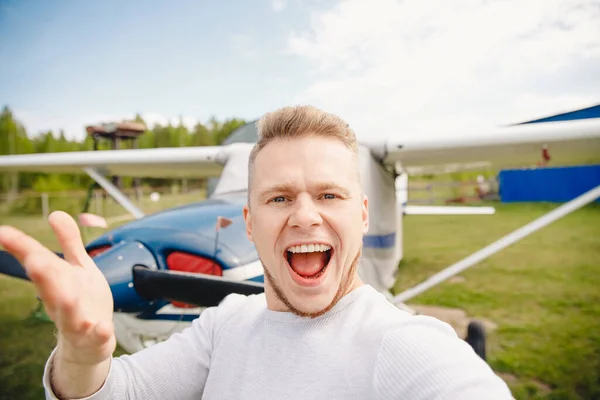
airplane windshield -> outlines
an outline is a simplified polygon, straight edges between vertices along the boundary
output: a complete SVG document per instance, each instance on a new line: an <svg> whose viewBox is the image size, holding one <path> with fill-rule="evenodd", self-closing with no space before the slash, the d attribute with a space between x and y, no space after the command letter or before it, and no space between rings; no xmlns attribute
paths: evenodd
<svg viewBox="0 0 600 400"><path fill-rule="evenodd" d="M227 145L233 143L255 143L258 141L258 137L256 125L257 121L253 121L241 127L234 131L223 141L222 145Z"/></svg>
<svg viewBox="0 0 600 400"><path fill-rule="evenodd" d="M234 143L255 143L258 141L258 137L256 125L257 121L252 121L240 127L231 133L222 143L222 145L228 145ZM207 184L207 196L211 198L220 180L225 179L230 180L233 184L233 186L237 186L238 177L228 176L221 176L217 178L209 178ZM221 184L225 184L222 181Z"/></svg>

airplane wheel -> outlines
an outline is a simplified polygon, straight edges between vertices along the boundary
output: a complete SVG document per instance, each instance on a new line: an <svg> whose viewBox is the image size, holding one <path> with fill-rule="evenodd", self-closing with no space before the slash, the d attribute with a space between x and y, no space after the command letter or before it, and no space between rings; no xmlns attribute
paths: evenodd
<svg viewBox="0 0 600 400"><path fill-rule="evenodd" d="M116 338L120 347L128 353L132 354L152 346L169 338L173 333L180 332L190 325L185 323L175 323L171 321L144 321L123 313L114 313L113 318Z"/></svg>
<svg viewBox="0 0 600 400"><path fill-rule="evenodd" d="M486 358L486 338L485 327L481 322L477 321L471 321L468 326L467 331L467 335L465 341L474 349L475 353L481 357L485 362Z"/></svg>

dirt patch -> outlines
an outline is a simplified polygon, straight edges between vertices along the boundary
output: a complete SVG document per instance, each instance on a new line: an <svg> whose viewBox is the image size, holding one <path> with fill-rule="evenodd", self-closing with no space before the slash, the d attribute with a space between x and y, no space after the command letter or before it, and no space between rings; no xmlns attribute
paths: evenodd
<svg viewBox="0 0 600 400"><path fill-rule="evenodd" d="M425 305L418 305L410 304L409 306L419 314L424 315L431 316L447 323L453 327L459 336L463 338L466 337L467 327L469 323L474 319L467 315L465 311L461 309L435 306ZM483 323L487 332L493 331L497 328L496 324L490 321L478 318L476 319Z"/></svg>
<svg viewBox="0 0 600 400"><path fill-rule="evenodd" d="M506 382L507 384L512 385L519 383L519 379L515 376L511 374L507 373L501 373L497 372L496 374Z"/></svg>
<svg viewBox="0 0 600 400"><path fill-rule="evenodd" d="M552 392L552 388L547 384L535 379L528 380L528 382L532 384L538 388L543 394L549 394Z"/></svg>
<svg viewBox="0 0 600 400"><path fill-rule="evenodd" d="M461 338L465 338L468 325L474 318L467 315L465 311L461 309L426 305L421 305L409 304L408 306L418 314L431 316L447 323L450 324ZM512 385L520 384L533 385L541 394L548 394L552 392L552 388L548 384L536 379L526 378L520 379L514 375L507 373L498 373L496 374L501 377L507 384ZM484 324L487 333L497 329L497 325L491 321L479 318L475 318Z"/></svg>
<svg viewBox="0 0 600 400"><path fill-rule="evenodd" d="M451 277L448 281L451 283L463 283L467 280L464 277L456 275L458 276L456 276Z"/></svg>
<svg viewBox="0 0 600 400"><path fill-rule="evenodd" d="M514 385L519 383L526 384L534 385L539 392L545 395L552 393L552 388L547 384L535 379L519 379L515 376L511 374L507 373L501 373L497 372L496 374L501 378L509 385Z"/></svg>

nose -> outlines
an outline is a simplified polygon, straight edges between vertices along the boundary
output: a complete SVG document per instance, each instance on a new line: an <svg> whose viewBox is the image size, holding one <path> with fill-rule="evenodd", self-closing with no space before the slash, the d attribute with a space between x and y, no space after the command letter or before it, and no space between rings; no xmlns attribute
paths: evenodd
<svg viewBox="0 0 600 400"><path fill-rule="evenodd" d="M298 196L295 206L289 218L288 223L290 227L302 228L304 229L319 225L323 222L317 206L310 196Z"/></svg>

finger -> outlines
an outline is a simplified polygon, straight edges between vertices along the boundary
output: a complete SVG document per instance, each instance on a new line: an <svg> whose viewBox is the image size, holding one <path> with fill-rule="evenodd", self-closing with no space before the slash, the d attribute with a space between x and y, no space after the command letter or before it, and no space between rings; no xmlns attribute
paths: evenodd
<svg viewBox="0 0 600 400"><path fill-rule="evenodd" d="M82 300L72 293L66 293L59 301L58 307L60 311L59 319L59 323L61 326L64 333L85 334L92 327L92 322L88 319L86 315L82 313L81 304Z"/></svg>
<svg viewBox="0 0 600 400"><path fill-rule="evenodd" d="M0 244L20 262L25 267L27 257L34 255L46 256L49 260L60 259L56 254L52 252L30 236L15 228L10 226L2 226L0 229Z"/></svg>
<svg viewBox="0 0 600 400"><path fill-rule="evenodd" d="M95 333L97 336L99 341L102 343L109 341L114 334L114 325L111 319L105 320L99 322L95 327Z"/></svg>
<svg viewBox="0 0 600 400"><path fill-rule="evenodd" d="M49 222L55 234L64 253L64 257L70 264L83 265L88 256L81 238L81 234L78 226L74 219L67 213L60 211L55 211L49 215Z"/></svg>
<svg viewBox="0 0 600 400"><path fill-rule="evenodd" d="M26 256L26 263L23 265L31 281L36 287L39 296L48 310L52 310L61 304L61 298L65 296L64 283L64 275L69 267L66 262L57 257L52 259L44 255L36 254Z"/></svg>
<svg viewBox="0 0 600 400"><path fill-rule="evenodd" d="M20 262L31 281L35 286L39 296L49 311L53 313L55 308L59 306L62 298L65 294L64 284L65 276L68 272L69 265L63 260L36 240L19 230L9 226L0 227L0 244Z"/></svg>
<svg viewBox="0 0 600 400"><path fill-rule="evenodd" d="M104 348L108 347L107 352L109 354L113 353L116 342L116 338L114 334L114 326L111 320L100 320L95 322L89 321L83 321L77 325L72 323L65 327L60 333L59 341L66 340L72 346L79 349L83 346L87 348L93 348L95 352L100 351ZM84 355L80 353L78 355Z"/></svg>
<svg viewBox="0 0 600 400"><path fill-rule="evenodd" d="M61 332L66 335L85 336L87 340L96 340L103 342L109 339L114 329L114 327L111 319L105 320L95 318L90 316L90 314L85 312L81 305L81 300L74 295L66 295L60 301L58 323L61 327Z"/></svg>
<svg viewBox="0 0 600 400"><path fill-rule="evenodd" d="M109 346L107 353L112 354L114 350L116 343L116 339L114 329L114 325L112 320L109 319L98 322L94 328L96 342L100 347Z"/></svg>

